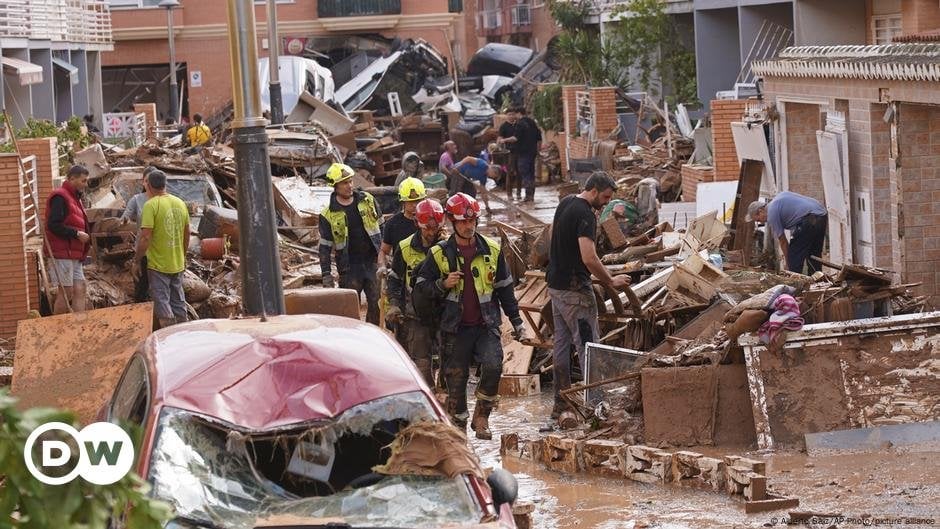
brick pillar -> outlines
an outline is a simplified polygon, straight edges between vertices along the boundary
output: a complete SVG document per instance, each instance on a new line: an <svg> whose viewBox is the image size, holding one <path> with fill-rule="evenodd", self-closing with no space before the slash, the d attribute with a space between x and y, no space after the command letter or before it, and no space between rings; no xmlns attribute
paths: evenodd
<svg viewBox="0 0 940 529"><path fill-rule="evenodd" d="M21 194L18 160L18 154L4 153L0 155L0 338L15 338L17 322L25 317L29 309L28 281L26 275L26 242L23 230L24 218L24 203Z"/></svg>
<svg viewBox="0 0 940 529"><path fill-rule="evenodd" d="M616 110L616 89L613 87L599 87L590 89L594 120L595 138L599 140L603 139L615 129L619 122Z"/></svg>
<svg viewBox="0 0 940 529"><path fill-rule="evenodd" d="M45 224L46 203L53 190L59 185L60 177L57 143L57 139L53 137L48 138L40 138L22 139L17 141L21 156L26 157L32 155L36 155L38 187L37 199L39 211L39 219Z"/></svg>
<svg viewBox="0 0 940 529"><path fill-rule="evenodd" d="M156 137L157 118L156 103L144 103L142 104L134 104L133 107L135 113L142 113L146 115L147 129L146 135L148 139L152 139Z"/></svg>
<svg viewBox="0 0 940 529"><path fill-rule="evenodd" d="M715 100L710 103L714 149L714 155L715 181L737 180L740 175L740 164L738 160L730 123L741 121L746 110L747 100Z"/></svg>

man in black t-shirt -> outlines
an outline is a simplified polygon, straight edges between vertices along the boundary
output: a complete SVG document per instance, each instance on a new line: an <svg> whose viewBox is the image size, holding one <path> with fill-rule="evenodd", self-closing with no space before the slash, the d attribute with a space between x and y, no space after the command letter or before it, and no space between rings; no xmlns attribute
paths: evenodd
<svg viewBox="0 0 940 529"><path fill-rule="evenodd" d="M558 204L553 221L549 264L546 277L552 305L554 325L553 346L553 365L555 403L551 418L557 418L567 407L559 392L571 386L571 346L575 347L581 367L584 373L584 344L598 339L598 311L592 287L591 272L595 275L603 285L621 289L629 285L629 275L611 276L597 255L595 245L597 222L595 211L601 210L611 199L617 183L604 171L596 171L587 180L581 194L567 196Z"/></svg>
<svg viewBox="0 0 940 529"><path fill-rule="evenodd" d="M517 164L518 156L517 152L519 136L518 123L518 114L514 108L507 112L507 121L502 124L499 129L499 137L497 141L499 145L505 145L509 151L509 156L505 186L507 197L511 202L513 188L516 188L516 198L521 200L521 183L519 180Z"/></svg>
<svg viewBox="0 0 940 529"><path fill-rule="evenodd" d="M517 170L522 187L525 191L525 202L533 202L535 187L535 161L541 147L542 135L536 122L526 115L525 107L518 107L515 112L519 116L516 127L518 140L516 144L517 160Z"/></svg>

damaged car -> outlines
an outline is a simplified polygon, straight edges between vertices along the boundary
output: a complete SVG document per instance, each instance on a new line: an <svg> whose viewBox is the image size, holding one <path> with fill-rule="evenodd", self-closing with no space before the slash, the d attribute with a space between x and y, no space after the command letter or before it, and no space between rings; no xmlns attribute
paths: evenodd
<svg viewBox="0 0 940 529"><path fill-rule="evenodd" d="M391 109L388 94L396 94L402 114L425 112L441 107L458 112L460 108L455 96L455 82L449 74L446 59L429 44L421 39L401 41L386 54L375 59L357 74L337 89L335 95L336 100L348 112L359 110L372 110L378 116L387 116L396 113L398 109Z"/></svg>
<svg viewBox="0 0 940 529"><path fill-rule="evenodd" d="M131 357L109 403L101 412L102 418L140 432L135 470L151 483L153 496L170 504L175 515L167 527L243 529L265 526L393 528L481 527L496 529L514 527L511 505L516 496L516 480L504 469L485 476L463 433L453 427L416 368L393 338L372 325L341 316L301 315L253 319L199 320L154 332Z"/></svg>

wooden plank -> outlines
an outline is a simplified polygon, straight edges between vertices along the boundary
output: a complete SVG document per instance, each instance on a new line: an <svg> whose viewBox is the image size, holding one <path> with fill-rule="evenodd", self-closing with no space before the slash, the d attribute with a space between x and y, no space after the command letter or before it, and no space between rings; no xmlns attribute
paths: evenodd
<svg viewBox="0 0 940 529"><path fill-rule="evenodd" d="M730 247L733 250L742 250L743 264L747 267L750 263L750 249L753 238L753 222L746 222L747 208L751 203L759 198L761 179L763 172L763 162L746 158L742 163L740 173L733 212L732 227L732 239Z"/></svg>
<svg viewBox="0 0 940 529"><path fill-rule="evenodd" d="M770 499L757 501L745 501L745 513L748 514L793 508L799 506L799 499L795 498L775 497Z"/></svg>
<svg viewBox="0 0 940 529"><path fill-rule="evenodd" d="M504 374L500 380L499 389L499 395L505 397L523 397L528 396L537 395L541 392L539 374L525 375L508 375Z"/></svg>

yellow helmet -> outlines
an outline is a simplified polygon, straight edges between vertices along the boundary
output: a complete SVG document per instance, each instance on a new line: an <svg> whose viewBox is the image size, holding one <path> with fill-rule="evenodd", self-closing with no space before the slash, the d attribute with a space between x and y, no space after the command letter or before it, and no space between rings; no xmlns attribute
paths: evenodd
<svg viewBox="0 0 940 529"><path fill-rule="evenodd" d="M334 163L327 169L326 178L330 185L334 186L338 183L351 178L356 173L353 169L347 165L339 163Z"/></svg>
<svg viewBox="0 0 940 529"><path fill-rule="evenodd" d="M422 181L413 177L409 177L404 179L399 186L399 197L401 202L418 201L425 199L427 196L425 187Z"/></svg>

